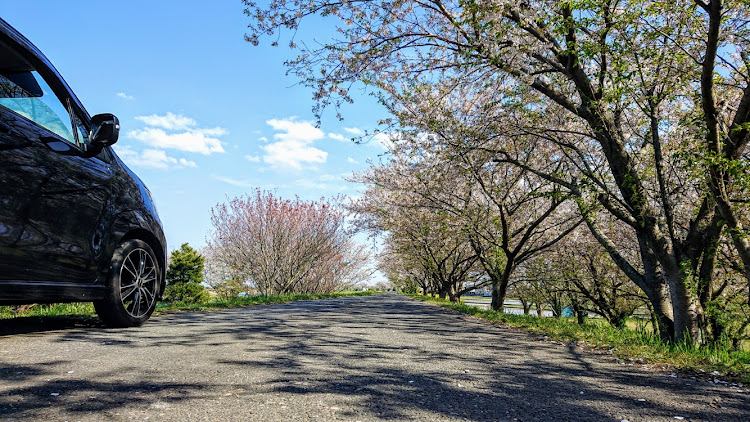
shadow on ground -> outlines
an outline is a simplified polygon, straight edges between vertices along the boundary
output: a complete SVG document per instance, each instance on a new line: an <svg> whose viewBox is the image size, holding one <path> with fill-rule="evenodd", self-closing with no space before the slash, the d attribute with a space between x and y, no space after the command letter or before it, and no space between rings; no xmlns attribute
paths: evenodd
<svg viewBox="0 0 750 422"><path fill-rule="evenodd" d="M339 403L337 416L347 419L370 418L392 420L457 419L479 421L520 419L525 420L642 420L671 419L675 416L699 420L744 420L750 415L750 400L740 395L725 395L720 407L709 407L707 394L719 394L705 387L689 386L663 374L656 376L631 367L605 364L573 347L536 341L533 336L480 323L445 309L390 294L370 297L344 298L228 310L219 312L174 314L156 318L141 329L105 330L95 324L53 328L68 329L55 340L61 342L100 344L108 342L120 352L194 350L208 369L225 374L243 374L246 378L230 387L242 387L241 401L249 408L262 401L258 397L284 397L291 402L334 396ZM197 373L196 379L177 384L144 376L143 381L120 383L105 381L110 374L65 386L50 386L37 382L55 362L29 366L0 365L0 380L26 385L0 394L0 417L33 417L39 410L52 408L68 414L99 409L113 410L123 406L148 405L149 401L178 403L219 397L231 381L219 385L200 378L201 368L180 368ZM58 401L49 398L53 391L64 387L86 392L77 399ZM104 398L92 404L85 400L89 396Z"/></svg>
<svg viewBox="0 0 750 422"><path fill-rule="evenodd" d="M18 317L10 319L0 319L0 337L12 335L37 333L70 329L83 328L100 328L104 326L98 318L90 316L46 316L44 317Z"/></svg>

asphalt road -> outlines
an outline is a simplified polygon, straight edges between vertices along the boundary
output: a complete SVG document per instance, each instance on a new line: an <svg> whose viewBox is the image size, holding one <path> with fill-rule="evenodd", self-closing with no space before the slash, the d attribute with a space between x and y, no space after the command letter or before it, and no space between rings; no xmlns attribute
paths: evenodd
<svg viewBox="0 0 750 422"><path fill-rule="evenodd" d="M507 328L498 327L434 306L391 294L310 301L204 313L185 313L156 317L139 329L105 329L93 324L78 326L72 322L53 325L2 321L0 329L0 420L180 420L237 420L248 421L339 420L499 421L510 420L618 421L693 420L750 421L750 394L743 388L620 363L572 345L551 342Z"/></svg>

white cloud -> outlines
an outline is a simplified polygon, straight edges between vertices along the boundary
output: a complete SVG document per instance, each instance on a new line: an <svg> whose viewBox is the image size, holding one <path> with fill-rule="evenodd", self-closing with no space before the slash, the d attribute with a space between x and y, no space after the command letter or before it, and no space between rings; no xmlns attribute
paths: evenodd
<svg viewBox="0 0 750 422"><path fill-rule="evenodd" d="M274 139L278 139L282 141L295 141L309 143L324 137L324 133L309 122L304 121L296 122L293 117L288 119L272 119L265 122L275 130L284 132L282 133L278 133L273 136Z"/></svg>
<svg viewBox="0 0 750 422"><path fill-rule="evenodd" d="M181 164L180 165L187 167L195 168L198 166L197 165L194 161L183 159L185 158L181 158L177 161Z"/></svg>
<svg viewBox="0 0 750 422"><path fill-rule="evenodd" d="M177 115L167 111L166 115L162 116L154 114L149 116L137 116L134 118L145 123L149 126L172 130L184 130L192 128L197 124L195 120L181 115Z"/></svg>
<svg viewBox="0 0 750 422"><path fill-rule="evenodd" d="M127 100L133 100L134 98L135 97L125 94L127 93L121 92L119 92L115 94L118 97Z"/></svg>
<svg viewBox="0 0 750 422"><path fill-rule="evenodd" d="M264 162L273 166L300 169L303 164L320 163L326 163L328 153L311 145L316 141L325 137L325 133L307 121L297 121L293 118L286 119L272 119L265 122L279 133L274 134L273 138L277 141L261 147L266 153L263 157Z"/></svg>
<svg viewBox="0 0 750 422"><path fill-rule="evenodd" d="M359 164L359 161L358 161L351 157L347 157L347 162L353 164Z"/></svg>
<svg viewBox="0 0 750 422"><path fill-rule="evenodd" d="M207 155L215 152L220 153L225 152L219 139L209 136L213 133L223 133L219 131L208 131L196 130L179 133L168 133L161 129L157 128L147 128L142 130L137 130L128 132L128 137L141 141L152 147L158 148L173 149L188 152L195 152Z"/></svg>
<svg viewBox="0 0 750 422"><path fill-rule="evenodd" d="M348 139L342 135L340 134L330 133L329 132L328 137L335 140L343 141L347 141Z"/></svg>
<svg viewBox="0 0 750 422"><path fill-rule="evenodd" d="M327 159L327 152L321 150L296 141L282 141L262 147L267 154L263 156L264 162L273 166L285 166L300 169L303 163L325 163Z"/></svg>
<svg viewBox="0 0 750 422"><path fill-rule="evenodd" d="M248 161L256 163L259 163L260 161L260 157L258 156L249 155L245 155L245 157Z"/></svg>
<svg viewBox="0 0 750 422"><path fill-rule="evenodd" d="M168 156L164 150L148 149L138 152L127 146L116 146L116 152L126 164L138 167L142 167L162 169L186 167L198 167L194 161L190 161L183 158L178 159Z"/></svg>
<svg viewBox="0 0 750 422"><path fill-rule="evenodd" d="M263 142L268 142L268 138L267 138L264 136L257 139Z"/></svg>
<svg viewBox="0 0 750 422"><path fill-rule="evenodd" d="M195 119L168 112L164 115L137 116L134 118L145 123L148 127L144 129L129 131L127 136L145 143L153 148L166 149L174 149L187 152L200 153L206 155L225 152L221 142L217 137L228 134L227 130L221 127L207 128L198 128Z"/></svg>
<svg viewBox="0 0 750 422"><path fill-rule="evenodd" d="M354 135L360 136L365 134L364 133L361 129L357 128L344 128L345 131Z"/></svg>
<svg viewBox="0 0 750 422"><path fill-rule="evenodd" d="M212 178L219 181L235 186L240 187L254 188L256 186L246 181L223 176L213 175L212 174Z"/></svg>

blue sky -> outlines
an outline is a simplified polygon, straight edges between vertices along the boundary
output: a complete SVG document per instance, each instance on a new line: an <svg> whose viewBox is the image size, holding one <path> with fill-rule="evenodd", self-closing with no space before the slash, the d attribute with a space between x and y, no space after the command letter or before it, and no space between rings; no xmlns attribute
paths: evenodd
<svg viewBox="0 0 750 422"><path fill-rule="evenodd" d="M325 113L318 129L313 122L311 92L286 73L282 62L293 54L287 47L269 47L267 42L256 48L242 39L248 22L241 1L184 1L171 0L114 2L102 1L0 1L1 16L40 48L65 78L91 114L113 112L121 121L121 136L114 150L147 183L155 198L171 251L185 241L197 247L203 246L210 227L209 210L213 205L257 188L275 189L280 196L312 199L339 194L356 197L359 186L345 182L343 178L363 168L385 150L377 141L357 146L349 140L364 131L375 129L384 112L369 95L363 94L343 110L345 121L338 121L333 110ZM305 33L325 33L331 29L320 26L304 28Z"/></svg>

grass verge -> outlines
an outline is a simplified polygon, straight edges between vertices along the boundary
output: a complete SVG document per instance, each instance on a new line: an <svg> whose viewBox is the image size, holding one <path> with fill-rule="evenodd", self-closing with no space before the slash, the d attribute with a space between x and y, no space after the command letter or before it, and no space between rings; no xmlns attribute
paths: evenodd
<svg viewBox="0 0 750 422"><path fill-rule="evenodd" d="M624 361L653 364L673 367L677 370L709 374L715 370L731 379L750 384L750 351L733 351L728 348L698 347L687 344L664 344L651 330L641 329L629 329L619 330L607 325L593 321L582 326L571 320L525 315L508 314L484 309L460 303L455 303L428 296L406 294L415 299L432 303L493 322L522 329L532 333L545 335L552 339L569 342L576 341L580 344L597 349L602 349Z"/></svg>
<svg viewBox="0 0 750 422"><path fill-rule="evenodd" d="M227 299L214 298L206 302L196 303L185 303L181 302L173 303L158 303L155 313L159 314L186 311L197 311L216 310L259 305L284 303L302 300L313 300L355 296L369 296L379 292L369 291L346 291L327 294L302 294L271 296L253 296L239 297Z"/></svg>
<svg viewBox="0 0 750 422"><path fill-rule="evenodd" d="M239 297L227 299L215 298L199 303L186 303L182 302L157 304L155 315L175 312L215 310L268 304L283 303L301 300L325 299L352 296L367 296L377 293L373 291L346 291L327 294L303 294L272 296L257 296ZM63 303L61 304L44 304L26 305L14 308L7 306L0 306L0 320L18 317L95 317L94 306L90 303Z"/></svg>

